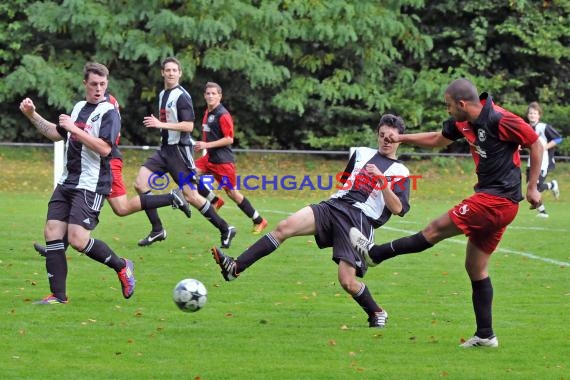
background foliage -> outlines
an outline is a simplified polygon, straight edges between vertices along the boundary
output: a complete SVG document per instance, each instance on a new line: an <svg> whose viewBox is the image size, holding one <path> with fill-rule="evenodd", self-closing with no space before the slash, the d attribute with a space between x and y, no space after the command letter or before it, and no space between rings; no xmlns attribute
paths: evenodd
<svg viewBox="0 0 570 380"><path fill-rule="evenodd" d="M111 70L111 90L123 105L123 144L156 144L158 135L142 128L141 118L156 111L156 94L162 85L159 68L162 58L176 55L184 64L183 85L192 93L199 119L205 106L202 96L204 83L213 79L224 87L224 102L233 114L237 130L236 146L244 148L311 149L344 149L348 146L369 144L380 114L387 112L400 113L412 130L436 130L445 116L441 94L448 81L466 75L482 90L490 91L499 103L524 115L529 101L539 100L546 110L544 119L568 135L570 131L570 109L566 101L569 95L570 1L526 1L490 2L479 0L460 3L449 0L425 2L419 0L363 1L320 0L258 1L165 0L79 1L36 1L10 0L0 4L0 107L3 117L0 141L44 141L17 110L23 96L32 96L43 115L53 120L82 97L81 68L86 61L95 60L106 64ZM566 141L559 151L568 154L570 146Z"/></svg>

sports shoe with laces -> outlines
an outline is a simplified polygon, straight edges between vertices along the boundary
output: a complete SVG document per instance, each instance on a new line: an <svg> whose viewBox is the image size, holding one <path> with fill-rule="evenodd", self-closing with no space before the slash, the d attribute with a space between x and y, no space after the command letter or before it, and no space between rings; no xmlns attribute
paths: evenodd
<svg viewBox="0 0 570 380"><path fill-rule="evenodd" d="M261 233L267 226L268 224L267 220L263 218L261 222L253 225L252 233L255 235L257 235Z"/></svg>
<svg viewBox="0 0 570 380"><path fill-rule="evenodd" d="M350 239L352 244L355 249L365 260L368 266L373 267L379 264L373 261L369 254L369 250L373 247L374 243L369 241L357 228L352 227L349 232Z"/></svg>
<svg viewBox="0 0 570 380"><path fill-rule="evenodd" d="M499 346L499 344L498 340L496 336L494 336L487 338L481 338L476 335L459 345L459 347L467 348L476 347L488 347L495 348Z"/></svg>
<svg viewBox="0 0 570 380"><path fill-rule="evenodd" d="M383 311L374 313L373 315L369 316L368 321L369 323L369 327L374 328L381 328L385 327L388 318L388 314L384 309Z"/></svg>
<svg viewBox="0 0 570 380"><path fill-rule="evenodd" d="M538 213L537 214L536 216L540 218L549 218L549 214L547 214L547 213L543 211Z"/></svg>
<svg viewBox="0 0 570 380"><path fill-rule="evenodd" d="M226 231L221 234L221 247L224 248L230 248L231 244L231 242L236 235L237 233L237 229L233 226L229 226L227 231Z"/></svg>
<svg viewBox="0 0 570 380"><path fill-rule="evenodd" d="M122 259L125 261L125 267L118 272L117 272L119 280L121 284L123 296L127 299L133 295L135 287L136 282L134 274L134 266L133 262L125 258Z"/></svg>
<svg viewBox="0 0 570 380"><path fill-rule="evenodd" d="M554 198L558 200L560 195L559 185L558 184L557 180L552 180L551 182L552 186L551 190L553 194Z"/></svg>
<svg viewBox="0 0 570 380"><path fill-rule="evenodd" d="M35 250L36 250L38 254L44 257L45 257L47 252L46 247L36 242L34 242L33 246Z"/></svg>
<svg viewBox="0 0 570 380"><path fill-rule="evenodd" d="M42 300L34 302L34 304L43 305L63 304L67 304L69 300L64 300L57 298L55 295L51 294L42 299Z"/></svg>
<svg viewBox="0 0 570 380"><path fill-rule="evenodd" d="M183 193L181 189L177 188L176 188L171 191L171 195L173 196L172 204L172 208L181 210L189 219L191 216L191 210L187 201L185 198Z"/></svg>
<svg viewBox="0 0 570 380"><path fill-rule="evenodd" d="M226 281L231 281L235 279L240 275L236 273L236 264L233 258L225 254L218 248L214 246L211 250L212 255L214 259L221 269L221 273L223 277Z"/></svg>
<svg viewBox="0 0 570 380"><path fill-rule="evenodd" d="M225 203L225 201L220 197L218 197L218 200L214 203L214 207L216 210L217 211L222 208L222 207Z"/></svg>
<svg viewBox="0 0 570 380"><path fill-rule="evenodd" d="M143 239L139 240L138 243L139 246L148 246L154 243L155 242L165 240L167 236L166 232L167 231L163 229L162 231L156 232L151 231L148 236Z"/></svg>

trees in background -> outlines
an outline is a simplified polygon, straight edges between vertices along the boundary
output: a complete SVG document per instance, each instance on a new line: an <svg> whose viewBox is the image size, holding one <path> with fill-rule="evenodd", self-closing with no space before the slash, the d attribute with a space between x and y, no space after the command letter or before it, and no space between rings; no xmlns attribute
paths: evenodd
<svg viewBox="0 0 570 380"><path fill-rule="evenodd" d="M41 141L34 129L24 122L16 106L24 96L33 96L41 113L55 119L59 113L69 112L71 106L82 94L81 71L85 61L94 60L107 64L111 72L111 90L123 106L123 143L152 144L159 142L156 133L147 133L141 122L145 115L157 112L156 94L162 84L159 61L173 54L184 63L183 82L194 98L199 127L205 104L202 97L204 83L216 80L224 89L224 102L235 118L238 147L289 149L345 149L349 146L370 144L380 113L391 112L401 114L411 129L437 129L445 115L441 94L449 81L459 76L468 76L483 90L490 90L497 100L524 115L528 101L539 100L546 110L545 120L570 135L570 109L566 101L569 92L570 6L558 1L526 1L492 2L477 0L462 3L444 0L426 3L412 0L379 1L303 0L277 1L211 1L127 0L112 2L69 0L54 2L28 2L13 0L1 6L0 41L1 71L0 96L3 119L0 141Z"/></svg>

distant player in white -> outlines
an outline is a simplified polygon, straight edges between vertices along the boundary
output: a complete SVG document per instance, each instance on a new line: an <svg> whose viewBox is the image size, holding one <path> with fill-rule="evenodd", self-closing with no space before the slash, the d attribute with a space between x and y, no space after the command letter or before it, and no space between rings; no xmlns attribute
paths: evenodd
<svg viewBox="0 0 570 380"><path fill-rule="evenodd" d="M542 110L538 102L531 102L528 107L527 115L529 123L533 128L539 137L544 146L544 151L540 175L538 183L538 189L541 193L546 190L551 190L555 198L558 199L560 195L558 182L554 178L551 182L546 182L547 175L555 168L554 147L562 142L562 138L559 132L550 125L540 121L542 114ZM543 202L537 209L538 212L537 217L547 218L549 216ZM526 177L528 183L528 176L530 169L530 157L527 163Z"/></svg>
<svg viewBox="0 0 570 380"><path fill-rule="evenodd" d="M261 238L234 260L216 247L212 248L212 253L222 272L223 277L228 281L235 279L245 270L259 260L275 251L289 237L313 235L320 249L332 247L332 258L338 265L338 275L339 283L347 293L351 295L367 315L369 327L384 327L388 316L387 312L376 303L366 285L356 278L364 276L367 270L367 264L352 246L349 235L350 228L355 227L367 235L372 235L374 229L384 225L392 215L403 216L410 208L408 200L410 187L409 170L395 157L399 144L388 142L384 137L388 132L397 134L404 133L405 128L403 120L397 116L386 114L381 117L377 130L378 141L378 149L357 148L351 157L345 170L336 177L340 183L338 192L327 200L304 207L279 223L275 229Z"/></svg>

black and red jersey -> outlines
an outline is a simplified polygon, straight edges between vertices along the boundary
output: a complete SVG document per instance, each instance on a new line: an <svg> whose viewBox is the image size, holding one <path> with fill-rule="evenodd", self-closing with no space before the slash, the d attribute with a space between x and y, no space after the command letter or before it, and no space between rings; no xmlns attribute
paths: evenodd
<svg viewBox="0 0 570 380"><path fill-rule="evenodd" d="M219 140L225 137L234 137L234 129L233 120L228 110L220 103L217 107L210 111L206 109L202 124L202 140L206 142L210 142ZM227 146L212 148L208 148L207 152L208 156L208 161L214 163L234 163L234 155L230 145L225 145Z"/></svg>
<svg viewBox="0 0 570 380"><path fill-rule="evenodd" d="M530 125L518 116L494 104L490 95L483 93L480 97L483 107L479 116L474 122L458 122L451 118L444 122L442 132L443 136L451 140L466 139L470 146L470 151L475 162L478 181L474 188L476 192L486 193L507 198L515 202L519 202L523 199L521 185L521 162L519 152L519 146L527 147L533 144L538 137Z"/></svg>

